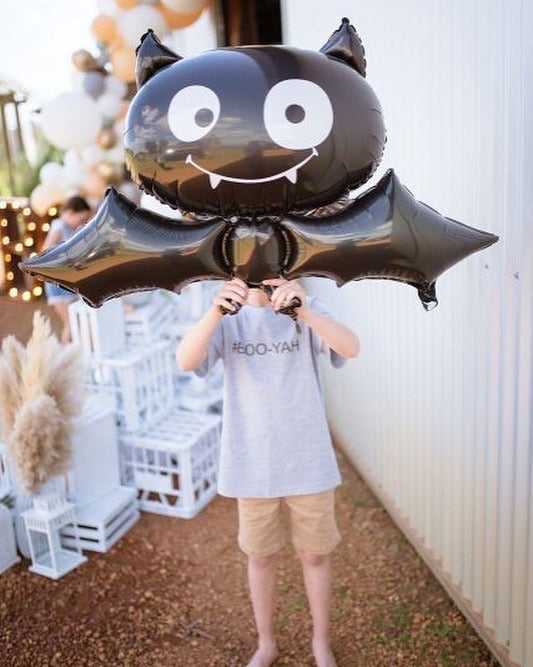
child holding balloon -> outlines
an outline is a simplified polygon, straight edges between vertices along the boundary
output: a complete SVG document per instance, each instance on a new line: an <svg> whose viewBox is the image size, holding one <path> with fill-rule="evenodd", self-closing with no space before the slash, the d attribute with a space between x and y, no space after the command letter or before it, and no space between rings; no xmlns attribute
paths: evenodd
<svg viewBox="0 0 533 667"><path fill-rule="evenodd" d="M302 563L305 584L313 621L313 651L318 667L334 667L336 663L330 645L331 553L340 540L334 513L334 490L341 480L326 421L317 367L318 355L327 353L333 366L338 367L359 353L359 339L349 328L334 320L316 298L308 297L300 283L279 278L264 281L265 289L251 289L240 279L234 278L222 286L204 317L185 335L176 352L177 363L184 370L194 370L198 376L204 376L219 358L223 360L225 373L223 424L218 490L221 495L237 498L239 522L239 547L248 555L248 579L258 638L258 647L248 667L269 667L278 656L273 620L275 580L277 554L285 542L285 511L290 521L292 542ZM302 305L295 309L297 324L278 312L298 297ZM233 316L223 316L223 308Z"/></svg>

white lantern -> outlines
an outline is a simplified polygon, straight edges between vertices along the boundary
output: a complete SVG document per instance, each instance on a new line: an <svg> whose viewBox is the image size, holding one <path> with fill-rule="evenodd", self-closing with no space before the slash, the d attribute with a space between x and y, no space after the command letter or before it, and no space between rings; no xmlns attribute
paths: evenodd
<svg viewBox="0 0 533 667"><path fill-rule="evenodd" d="M27 510L22 513L24 519L31 556L32 564L28 569L33 572L54 579L59 578L87 560L86 556L81 553L77 528L75 512L75 504L67 501L59 494L48 492L34 495L33 508ZM60 529L67 525L74 536L74 549L64 548L61 542Z"/></svg>

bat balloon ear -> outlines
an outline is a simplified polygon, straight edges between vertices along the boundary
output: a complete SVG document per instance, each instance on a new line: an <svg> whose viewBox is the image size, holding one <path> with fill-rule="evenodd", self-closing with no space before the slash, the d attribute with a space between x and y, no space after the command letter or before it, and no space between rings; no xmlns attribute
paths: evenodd
<svg viewBox="0 0 533 667"><path fill-rule="evenodd" d="M138 89L160 69L182 59L183 58L161 43L153 31L150 29L141 37L141 41L136 50L137 61L136 62L136 81Z"/></svg>
<svg viewBox="0 0 533 667"><path fill-rule="evenodd" d="M366 76L366 64L364 48L360 39L354 27L350 24L349 19L343 18L340 26L330 37L326 43L319 51L328 56L342 60L357 71L364 77Z"/></svg>

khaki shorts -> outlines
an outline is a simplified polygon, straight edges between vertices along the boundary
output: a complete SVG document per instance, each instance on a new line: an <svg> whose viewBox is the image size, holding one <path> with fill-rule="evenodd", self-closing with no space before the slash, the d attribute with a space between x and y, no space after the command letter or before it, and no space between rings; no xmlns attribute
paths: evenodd
<svg viewBox="0 0 533 667"><path fill-rule="evenodd" d="M323 555L329 554L337 546L341 539L335 520L334 494L335 488L320 493L289 496L282 498L238 498L239 527L238 542L242 551L249 555L267 555L275 553L285 545L288 535L288 524L290 524L292 542L295 548L312 554Z"/></svg>

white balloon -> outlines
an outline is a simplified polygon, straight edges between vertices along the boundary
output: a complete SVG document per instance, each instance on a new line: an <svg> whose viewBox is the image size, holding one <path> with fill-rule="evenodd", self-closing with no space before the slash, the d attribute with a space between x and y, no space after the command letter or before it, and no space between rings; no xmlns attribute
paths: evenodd
<svg viewBox="0 0 533 667"><path fill-rule="evenodd" d="M96 0L96 4L99 12L100 13L115 17L118 14L122 13L122 10L117 5L114 0Z"/></svg>
<svg viewBox="0 0 533 667"><path fill-rule="evenodd" d="M122 142L125 130L125 124L124 119L120 119L116 121L115 121L113 125L113 130L118 140Z"/></svg>
<svg viewBox="0 0 533 667"><path fill-rule="evenodd" d="M94 166L103 161L104 157L104 152L97 144L91 144L84 147L81 151L81 159L84 165L89 166Z"/></svg>
<svg viewBox="0 0 533 667"><path fill-rule="evenodd" d="M54 145L63 149L78 147L94 142L101 127L101 114L95 101L89 96L84 93L76 91L68 91L60 94L45 104L41 116L41 128L46 138Z"/></svg>
<svg viewBox="0 0 533 667"><path fill-rule="evenodd" d="M117 77L113 75L108 75L105 79L105 92L112 94L118 98L123 99L127 92L127 84L123 81Z"/></svg>
<svg viewBox="0 0 533 667"><path fill-rule="evenodd" d="M86 168L75 150L71 149L65 153L64 160L64 167L63 171L64 177L64 186L66 189L73 188L77 188L83 184L87 174Z"/></svg>
<svg viewBox="0 0 533 667"><path fill-rule="evenodd" d="M42 184L47 185L57 185L58 187L62 187L64 175L62 165L55 162L46 162L41 168L39 174L40 180Z"/></svg>
<svg viewBox="0 0 533 667"><path fill-rule="evenodd" d="M70 82L73 88L77 91L83 92L83 80L86 73L81 71L74 69L69 76Z"/></svg>
<svg viewBox="0 0 533 667"><path fill-rule="evenodd" d="M63 188L49 184L39 184L32 192L30 196L30 204L32 209L39 215L45 215L50 207L58 204L65 200L66 196L65 190Z"/></svg>
<svg viewBox="0 0 533 667"><path fill-rule="evenodd" d="M115 164L121 164L125 162L124 148L121 142L120 145L116 145L111 149L108 150L106 154L106 160Z"/></svg>
<svg viewBox="0 0 533 667"><path fill-rule="evenodd" d="M194 14L200 10L206 3L205 0L161 0L162 4L172 11L183 14Z"/></svg>
<svg viewBox="0 0 533 667"><path fill-rule="evenodd" d="M157 9L147 5L141 5L124 12L117 20L118 27L120 35L127 46L134 48L138 46L140 42L140 37L150 27L160 38L167 33L168 29L163 17Z"/></svg>
<svg viewBox="0 0 533 667"><path fill-rule="evenodd" d="M108 119L112 119L119 113L122 104L121 99L114 94L110 93L103 93L96 102L100 111L104 118Z"/></svg>
<svg viewBox="0 0 533 667"><path fill-rule="evenodd" d="M141 207L147 210L166 217L174 219L181 219L182 215L179 209L173 209L167 205L162 203L153 196L143 192L140 199L140 207Z"/></svg>

